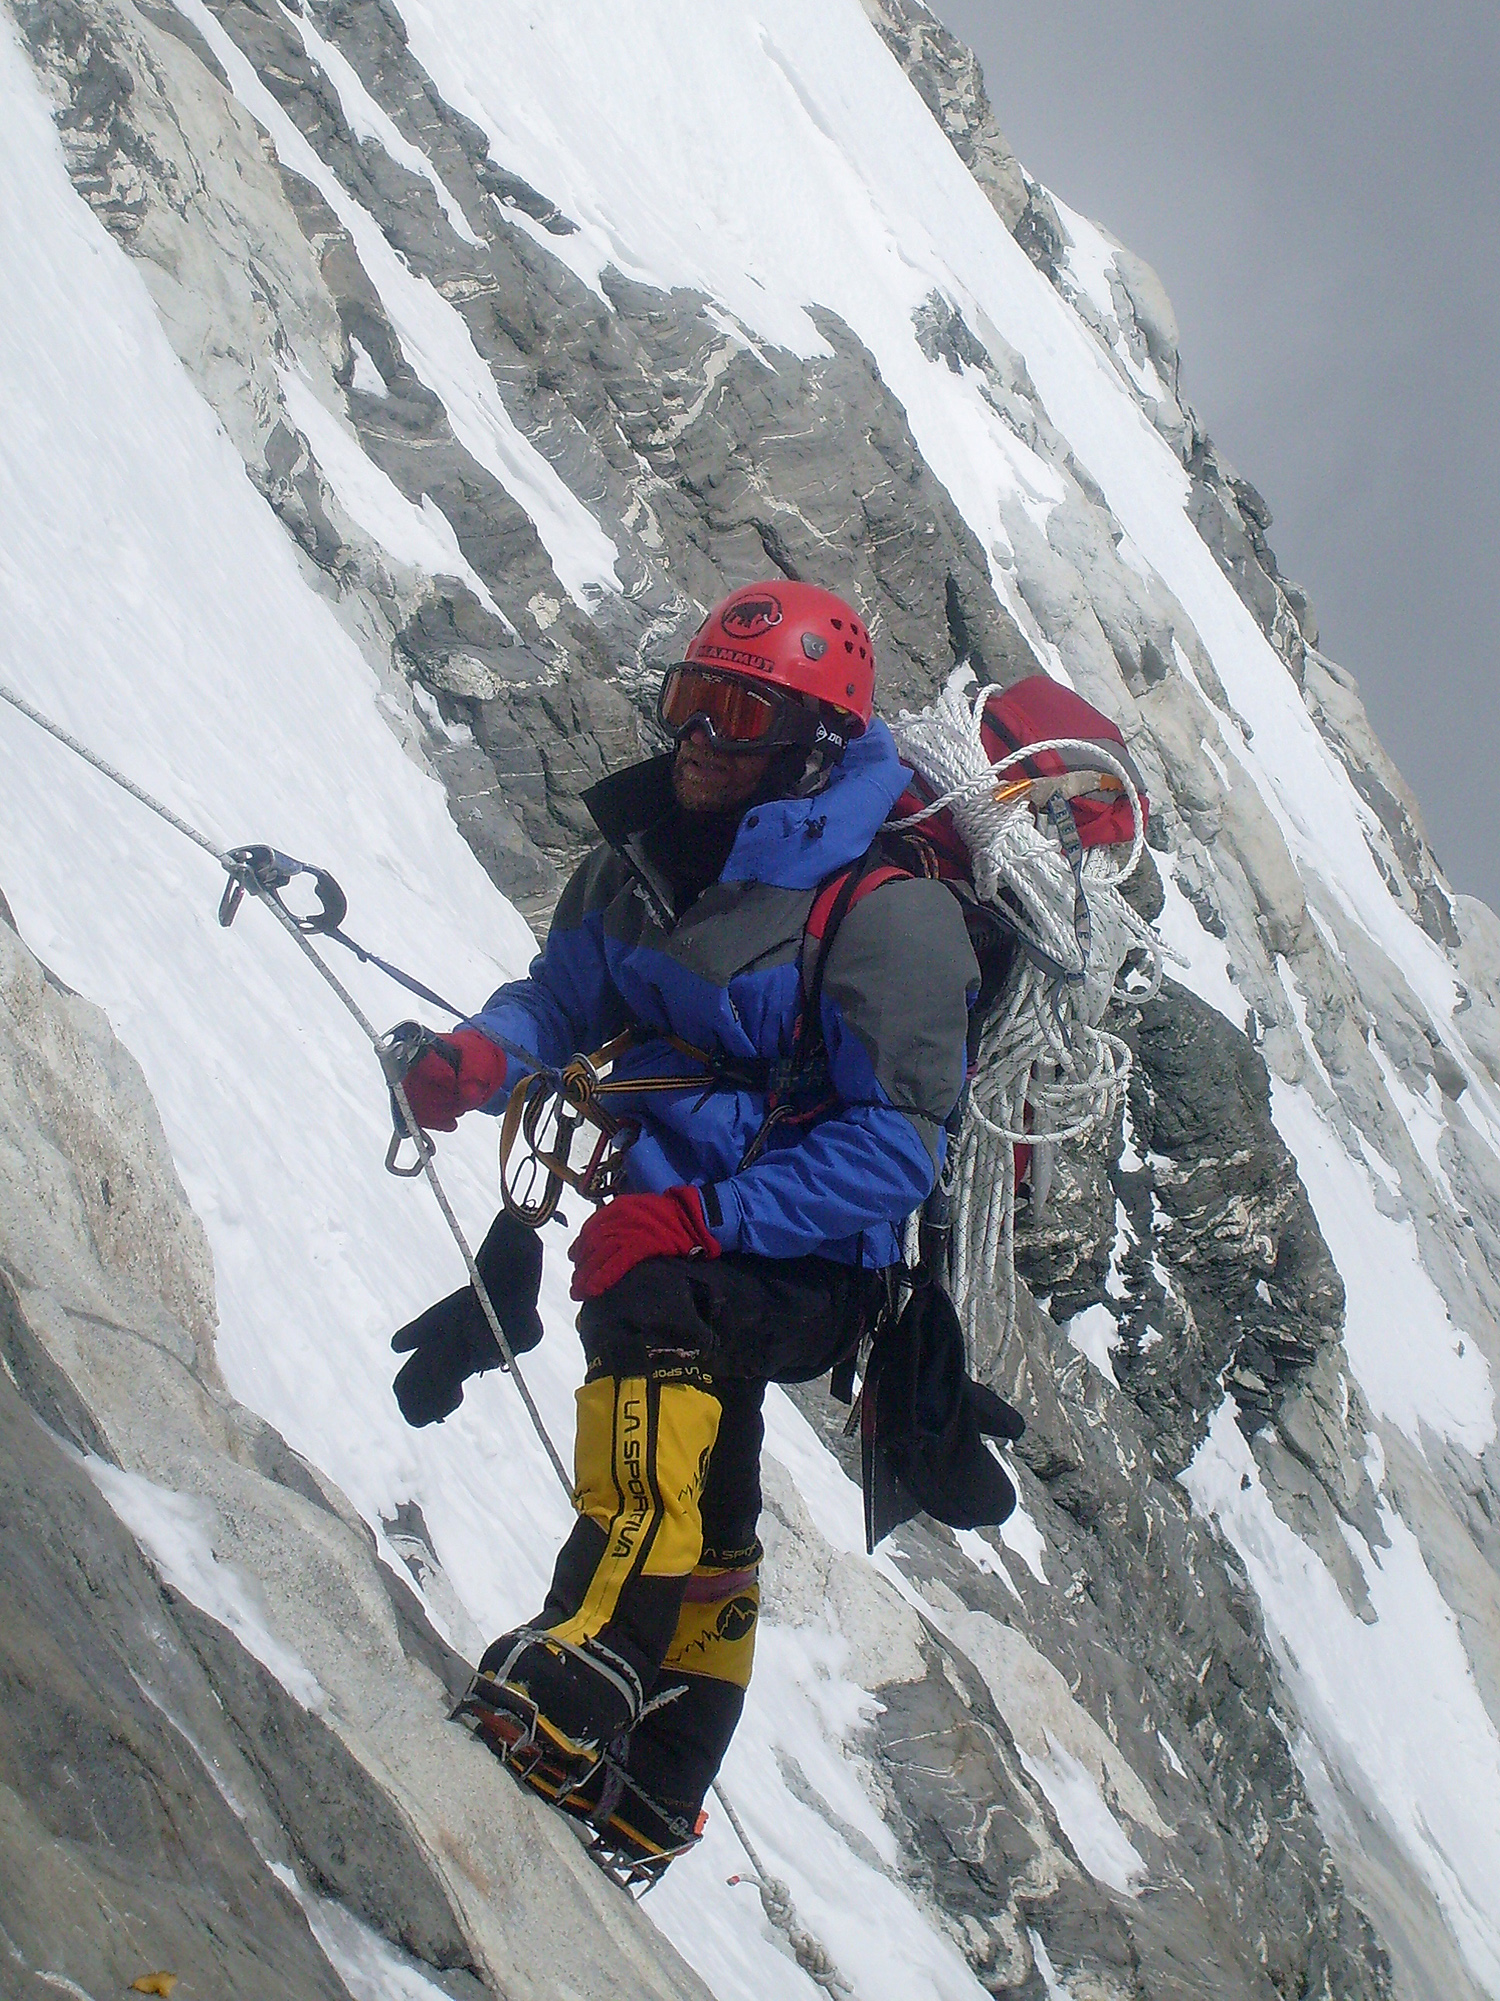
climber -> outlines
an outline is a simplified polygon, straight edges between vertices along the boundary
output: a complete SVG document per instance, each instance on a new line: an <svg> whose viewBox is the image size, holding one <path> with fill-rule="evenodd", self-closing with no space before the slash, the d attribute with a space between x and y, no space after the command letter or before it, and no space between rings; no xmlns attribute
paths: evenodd
<svg viewBox="0 0 1500 2001"><path fill-rule="evenodd" d="M468 1110L503 1111L524 1049L552 1067L636 1027L614 1077L683 1070L683 1045L713 1061L702 1089L620 1100L641 1130L624 1158L625 1189L584 1221L570 1252L587 1373L577 1397L575 1521L536 1623L500 1637L484 1654L467 1708L489 1740L541 1793L588 1819L626 1856L668 1858L688 1845L744 1704L757 1626L762 1401L768 1381L810 1381L847 1360L881 1308L906 1217L929 1195L942 1159L945 1123L964 1085L968 1006L980 978L958 904L941 884L877 866L867 852L909 777L873 707L875 663L866 624L837 596L806 584L778 582L738 590L712 611L661 685L656 713L673 749L599 781L584 797L603 838L570 879L531 971L423 1054L404 1084L422 1127L450 1131Z"/></svg>

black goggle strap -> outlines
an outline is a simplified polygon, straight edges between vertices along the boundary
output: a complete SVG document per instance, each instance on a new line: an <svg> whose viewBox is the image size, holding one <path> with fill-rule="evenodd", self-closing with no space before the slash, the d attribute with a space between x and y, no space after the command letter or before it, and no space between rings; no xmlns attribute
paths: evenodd
<svg viewBox="0 0 1500 2001"><path fill-rule="evenodd" d="M669 668L663 678L657 701L657 721L678 742L698 727L705 731L712 746L727 753L764 754L794 748L810 749L823 744L836 745L840 755L848 740L828 724L818 708L807 708L792 695L775 685L752 685L750 692L773 707L774 719L766 734L753 738L731 736L722 731L706 711L697 711L680 724L672 724L664 714L669 681L678 668ZM708 675L712 671L698 668L690 671ZM732 683L737 677L723 676L725 683Z"/></svg>

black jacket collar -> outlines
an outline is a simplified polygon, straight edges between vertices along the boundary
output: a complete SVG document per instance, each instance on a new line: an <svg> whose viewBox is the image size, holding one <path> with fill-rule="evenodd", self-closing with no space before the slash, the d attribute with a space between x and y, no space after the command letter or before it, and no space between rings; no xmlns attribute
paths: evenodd
<svg viewBox="0 0 1500 2001"><path fill-rule="evenodd" d="M624 853L625 842L656 824L672 808L671 770L674 752L668 751L605 776L581 793L583 802L604 839L615 851Z"/></svg>

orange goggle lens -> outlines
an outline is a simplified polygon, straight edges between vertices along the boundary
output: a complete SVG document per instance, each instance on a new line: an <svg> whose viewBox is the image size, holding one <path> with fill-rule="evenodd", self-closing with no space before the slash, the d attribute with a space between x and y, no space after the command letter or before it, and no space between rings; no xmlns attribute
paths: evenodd
<svg viewBox="0 0 1500 2001"><path fill-rule="evenodd" d="M784 709L778 700L739 679L688 666L671 668L664 678L658 704L658 715L666 728L676 733L697 718L706 718L714 736L751 744L773 736Z"/></svg>

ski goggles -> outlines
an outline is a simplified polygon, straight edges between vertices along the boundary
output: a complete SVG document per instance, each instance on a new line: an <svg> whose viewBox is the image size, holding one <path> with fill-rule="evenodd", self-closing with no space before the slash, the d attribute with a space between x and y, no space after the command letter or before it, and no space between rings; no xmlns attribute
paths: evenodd
<svg viewBox="0 0 1500 2001"><path fill-rule="evenodd" d="M731 751L768 752L787 746L810 745L818 732L818 715L791 695L771 686L753 684L741 677L691 665L670 667L664 676L657 702L657 717L663 728L678 741L694 728L702 728L715 748Z"/></svg>

